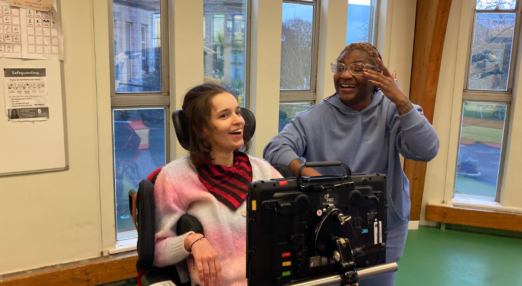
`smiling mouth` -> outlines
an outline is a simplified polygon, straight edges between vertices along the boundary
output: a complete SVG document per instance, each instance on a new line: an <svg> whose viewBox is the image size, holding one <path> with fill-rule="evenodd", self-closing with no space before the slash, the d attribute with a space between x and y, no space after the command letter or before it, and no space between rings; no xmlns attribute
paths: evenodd
<svg viewBox="0 0 522 286"><path fill-rule="evenodd" d="M340 84L340 87L344 89L345 88L355 88L356 86L357 85L342 84Z"/></svg>
<svg viewBox="0 0 522 286"><path fill-rule="evenodd" d="M244 129L238 129L229 133L230 134L234 135L238 135L242 134L243 130Z"/></svg>

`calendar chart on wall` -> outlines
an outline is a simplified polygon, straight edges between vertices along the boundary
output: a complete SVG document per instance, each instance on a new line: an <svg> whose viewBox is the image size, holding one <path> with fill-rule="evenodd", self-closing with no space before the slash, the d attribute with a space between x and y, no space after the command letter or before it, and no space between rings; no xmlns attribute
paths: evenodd
<svg viewBox="0 0 522 286"><path fill-rule="evenodd" d="M42 11L15 7L9 5L9 1L4 0L0 0L0 57L32 59L50 59L63 60L63 40L60 20L57 9L54 5L50 11Z"/></svg>
<svg viewBox="0 0 522 286"><path fill-rule="evenodd" d="M0 2L0 55L4 57L22 58L22 39L20 9L16 7L11 7L7 5L3 2Z"/></svg>

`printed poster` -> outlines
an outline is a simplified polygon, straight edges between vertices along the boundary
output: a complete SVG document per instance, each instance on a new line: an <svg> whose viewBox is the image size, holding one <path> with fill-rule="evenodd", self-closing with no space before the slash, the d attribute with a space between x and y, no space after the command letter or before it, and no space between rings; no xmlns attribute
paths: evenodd
<svg viewBox="0 0 522 286"><path fill-rule="evenodd" d="M6 104L7 119L12 122L25 121L43 121L49 119L49 107L47 81L45 68L4 68L4 93Z"/></svg>
<svg viewBox="0 0 522 286"><path fill-rule="evenodd" d="M9 5L7 0L0 0L0 57L34 59L55 59L59 60L63 59L63 39L61 26L56 7L52 7L50 11L44 11L14 7Z"/></svg>

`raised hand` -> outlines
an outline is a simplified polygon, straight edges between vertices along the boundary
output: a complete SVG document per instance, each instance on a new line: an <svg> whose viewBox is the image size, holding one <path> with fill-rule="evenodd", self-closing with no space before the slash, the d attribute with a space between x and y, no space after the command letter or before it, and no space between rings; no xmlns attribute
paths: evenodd
<svg viewBox="0 0 522 286"><path fill-rule="evenodd" d="M389 71L384 65L380 59L378 59L378 64L382 72L382 73L373 70L367 69L364 70L364 74L368 79L368 81L380 89L383 94L389 99L396 104L399 114L402 115L408 113L414 107L409 100L399 87L398 83L395 78L395 71L392 76Z"/></svg>

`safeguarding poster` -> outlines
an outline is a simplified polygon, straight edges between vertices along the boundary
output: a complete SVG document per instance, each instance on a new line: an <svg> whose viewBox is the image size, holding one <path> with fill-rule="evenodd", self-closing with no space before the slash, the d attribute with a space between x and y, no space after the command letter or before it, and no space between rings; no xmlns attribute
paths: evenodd
<svg viewBox="0 0 522 286"><path fill-rule="evenodd" d="M49 119L49 107L47 83L46 68L4 68L4 84L7 118L11 121L15 122L20 121L41 121Z"/></svg>

